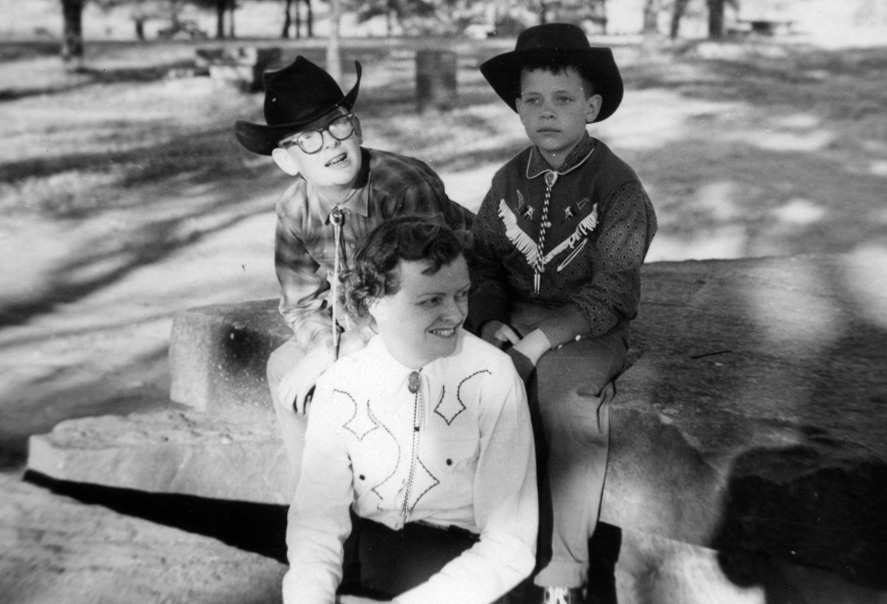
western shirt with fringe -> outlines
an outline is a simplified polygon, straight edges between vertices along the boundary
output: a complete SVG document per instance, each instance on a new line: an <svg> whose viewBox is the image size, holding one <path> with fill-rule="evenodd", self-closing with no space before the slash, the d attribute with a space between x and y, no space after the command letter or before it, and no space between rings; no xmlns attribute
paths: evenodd
<svg viewBox="0 0 887 604"><path fill-rule="evenodd" d="M586 135L560 168L552 170L535 145L521 152L497 171L473 224L474 257L470 263L473 290L469 302L469 322L476 330L491 319L508 323L515 304L530 304L557 310L539 325L553 347L580 337L598 337L615 330L636 316L640 292L640 269L658 226L654 209L636 173L602 142Z"/></svg>

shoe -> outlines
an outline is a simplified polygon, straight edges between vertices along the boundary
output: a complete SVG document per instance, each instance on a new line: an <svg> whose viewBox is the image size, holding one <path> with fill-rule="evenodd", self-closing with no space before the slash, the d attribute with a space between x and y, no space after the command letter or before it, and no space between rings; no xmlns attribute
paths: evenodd
<svg viewBox="0 0 887 604"><path fill-rule="evenodd" d="M584 604L583 588L546 587L543 594L543 604Z"/></svg>

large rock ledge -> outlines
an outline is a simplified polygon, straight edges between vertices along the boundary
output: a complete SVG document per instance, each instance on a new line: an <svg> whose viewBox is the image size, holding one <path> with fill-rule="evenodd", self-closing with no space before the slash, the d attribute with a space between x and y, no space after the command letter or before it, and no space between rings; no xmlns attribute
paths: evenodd
<svg viewBox="0 0 887 604"><path fill-rule="evenodd" d="M697 546L756 552L800 564L830 569L861 584L887 589L887 453L887 267L879 254L649 264L645 268L641 313L634 324L632 365L619 379L611 416L611 448L602 519L623 529ZM53 433L32 438L29 468L58 479L272 503L287 503L288 493L268 486L284 470L264 381L264 363L268 353L287 336L272 300L192 309L176 317L171 348L172 398L191 424L155 417L78 420L59 425ZM123 435L158 420L176 434L176 454L170 454L169 439L131 445ZM553 380L572 352L569 345L545 357L539 367L540 381ZM237 430L217 426L231 421Z"/></svg>

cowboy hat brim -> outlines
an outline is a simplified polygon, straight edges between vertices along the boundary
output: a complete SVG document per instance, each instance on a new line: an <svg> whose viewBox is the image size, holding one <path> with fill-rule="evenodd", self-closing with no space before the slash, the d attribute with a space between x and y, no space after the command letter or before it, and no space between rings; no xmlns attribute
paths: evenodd
<svg viewBox="0 0 887 604"><path fill-rule="evenodd" d="M499 97L517 113L516 99L520 96L520 80L522 68L527 64L546 63L575 65L594 85L596 94L602 95L602 106L593 122L600 122L614 113L620 104L623 96L623 84L621 76L610 49L602 47L578 48L548 48L536 47L512 51L494 57L481 64L480 71Z"/></svg>
<svg viewBox="0 0 887 604"><path fill-rule="evenodd" d="M271 155L273 151L277 147L280 140L303 129L307 126L341 107L350 112L356 101L359 91L362 68L359 62L355 62L357 80L352 89L337 102L331 105L319 108L295 122L272 126L247 122L242 120L235 123L235 135L240 144L250 151L263 155Z"/></svg>

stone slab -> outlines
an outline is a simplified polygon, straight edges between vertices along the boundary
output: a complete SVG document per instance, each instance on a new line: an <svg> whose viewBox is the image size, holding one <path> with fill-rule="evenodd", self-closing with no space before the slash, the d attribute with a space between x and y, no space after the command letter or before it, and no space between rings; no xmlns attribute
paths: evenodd
<svg viewBox="0 0 887 604"><path fill-rule="evenodd" d="M173 493L218 499L260 503L289 504L294 487L295 477L290 473L284 450L275 427L254 416L242 415L223 419L189 409L169 408L149 413L79 419L62 422L49 434L31 436L29 443L28 469L59 480L161 493Z"/></svg>
<svg viewBox="0 0 887 604"><path fill-rule="evenodd" d="M636 363L617 382L618 394L611 413L611 452L601 517L609 523L690 543L718 548L755 551L801 564L829 568L866 585L886 589L887 544L887 370L887 266L844 256L810 256L786 259L662 263L646 267L642 312L635 324Z"/></svg>
<svg viewBox="0 0 887 604"><path fill-rule="evenodd" d="M271 352L291 336L291 331L284 323L277 309L277 299L245 302L241 304L216 305L194 308L179 313L175 316L171 334L169 359L171 375L171 400L216 415L236 411L241 408L273 414L266 379L266 364Z"/></svg>
<svg viewBox="0 0 887 604"><path fill-rule="evenodd" d="M286 568L275 560L228 546L216 540L119 514L97 505L84 505L72 499L56 495L6 474L0 474L0 597L4 603L129 604L181 603L186 604L273 604L281 601L280 586Z"/></svg>

